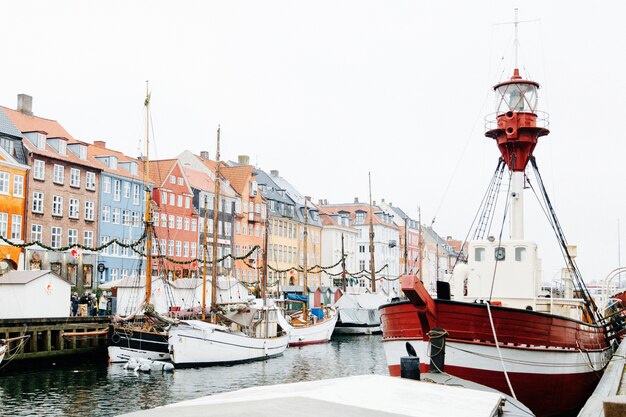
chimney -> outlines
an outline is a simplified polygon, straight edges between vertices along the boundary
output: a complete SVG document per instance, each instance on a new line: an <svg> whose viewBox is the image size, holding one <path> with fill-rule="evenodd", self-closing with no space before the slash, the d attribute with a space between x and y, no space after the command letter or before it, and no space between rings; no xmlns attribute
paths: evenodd
<svg viewBox="0 0 626 417"><path fill-rule="evenodd" d="M384 203L385 201L384 197L383 199L382 197L381 202Z"/></svg>
<svg viewBox="0 0 626 417"><path fill-rule="evenodd" d="M375 199L374 201L373 199L372 204L373 206L377 206Z"/></svg>
<svg viewBox="0 0 626 417"><path fill-rule="evenodd" d="M18 94L17 110L26 115L31 116L33 115L32 108L32 97L28 95L24 94Z"/></svg>
<svg viewBox="0 0 626 417"><path fill-rule="evenodd" d="M279 171L277 170L271 170L270 173L271 176L274 177L279 177Z"/></svg>
<svg viewBox="0 0 626 417"><path fill-rule="evenodd" d="M200 158L204 160L209 160L209 152L207 151L201 151L200 154Z"/></svg>
<svg viewBox="0 0 626 417"><path fill-rule="evenodd" d="M311 200L311 196L305 196L305 199L310 202Z"/></svg>
<svg viewBox="0 0 626 417"><path fill-rule="evenodd" d="M354 203L359 203L358 197L355 197L354 199Z"/></svg>
<svg viewBox="0 0 626 417"><path fill-rule="evenodd" d="M106 148L106 142L104 141L95 141L93 142L94 146L101 148Z"/></svg>
<svg viewBox="0 0 626 417"><path fill-rule="evenodd" d="M241 165L250 165L249 162L249 156L247 155L239 155L238 158L238 163Z"/></svg>
<svg viewBox="0 0 626 417"><path fill-rule="evenodd" d="M390 202L388 203L390 207L393 207L393 204L394 203Z"/></svg>

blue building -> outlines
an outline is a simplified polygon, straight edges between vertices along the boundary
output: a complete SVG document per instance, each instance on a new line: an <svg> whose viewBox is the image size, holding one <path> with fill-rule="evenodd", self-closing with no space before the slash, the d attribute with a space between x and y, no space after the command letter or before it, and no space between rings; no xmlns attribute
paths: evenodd
<svg viewBox="0 0 626 417"><path fill-rule="evenodd" d="M100 176L100 206L98 224L98 244L102 245L114 239L124 243L131 243L137 241L142 235L144 230L145 190L143 175L139 170L140 162L121 153L106 148L106 142L96 141L90 146L88 152L100 165L102 172ZM113 244L99 253L98 261L97 280L102 283L128 277L144 276L146 267L142 258L132 249ZM142 251L142 246L137 248Z"/></svg>

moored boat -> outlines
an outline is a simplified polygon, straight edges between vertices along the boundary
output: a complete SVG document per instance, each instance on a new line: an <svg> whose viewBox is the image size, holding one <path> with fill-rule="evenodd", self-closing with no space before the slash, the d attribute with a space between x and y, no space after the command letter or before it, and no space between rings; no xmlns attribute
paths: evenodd
<svg viewBox="0 0 626 417"><path fill-rule="evenodd" d="M512 78L494 86L497 106L495 116L487 120L486 136L495 140L502 155L483 204L473 241L467 246L465 262L457 263L451 279L438 285L438 296L434 300L418 277L406 276L402 277L402 290L408 299L395 301L380 307L383 330L383 343L390 374L399 375L401 357L413 352L419 355L422 371L431 369L432 347L436 339L446 338L445 372L513 395L539 416L552 416L576 413L591 394L614 350L622 328L598 308L586 287L575 262L575 247L568 245L543 184L533 153L538 138L548 134L547 116L537 110L539 83L523 79L515 67ZM556 232L566 266L563 272L565 294L547 293L541 288L541 260L535 243L523 238L523 194L528 185L541 194L550 223ZM505 216L510 216L510 238L506 240L486 236L505 167L510 171ZM529 161L535 174L537 189L531 184L525 172Z"/></svg>
<svg viewBox="0 0 626 417"><path fill-rule="evenodd" d="M330 308L322 309L321 307L313 312L321 312L321 317L309 313L304 303L303 311L293 315L289 315L284 307L280 309L282 313L278 315L278 321L282 328L286 330L289 334L289 347L325 343L329 342L336 326L338 317L336 311ZM295 303L292 299L289 303Z"/></svg>

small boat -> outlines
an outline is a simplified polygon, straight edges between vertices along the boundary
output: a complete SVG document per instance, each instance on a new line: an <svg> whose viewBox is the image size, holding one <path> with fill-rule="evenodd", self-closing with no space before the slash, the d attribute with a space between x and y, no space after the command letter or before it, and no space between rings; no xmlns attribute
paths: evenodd
<svg viewBox="0 0 626 417"><path fill-rule="evenodd" d="M381 327L381 320L378 308L390 300L385 296L380 294L368 294L370 293L357 294L345 293L335 304L338 316L338 321L334 331L335 334L364 335L379 334L382 332Z"/></svg>
<svg viewBox="0 0 626 417"><path fill-rule="evenodd" d="M169 348L172 361L176 368L203 366L234 364L267 359L281 355L288 346L289 338L288 334L282 330L278 323L279 310L274 307L256 308L252 306L245 306L232 313L224 315L220 314L219 324L198 320L183 320L171 328L169 332ZM230 322L230 326L222 324Z"/></svg>
<svg viewBox="0 0 626 417"><path fill-rule="evenodd" d="M136 372L142 372L146 373L154 371L161 372L170 372L174 370L174 366L169 362L150 360L144 358L136 357L132 357L124 364L123 368L128 370L132 370Z"/></svg>
<svg viewBox="0 0 626 417"><path fill-rule="evenodd" d="M331 308L321 308L313 309L309 313L304 302L296 300L286 300L281 302L277 301L277 305L281 306L281 314L278 315L279 324L289 332L289 346L299 346L329 342L335 328L338 318L336 311ZM301 304L302 308L295 313L290 315L285 307L290 303L297 304Z"/></svg>

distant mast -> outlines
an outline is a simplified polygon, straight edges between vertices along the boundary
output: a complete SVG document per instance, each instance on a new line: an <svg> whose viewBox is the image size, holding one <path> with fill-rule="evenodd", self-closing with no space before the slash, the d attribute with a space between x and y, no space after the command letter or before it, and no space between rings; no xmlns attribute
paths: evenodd
<svg viewBox="0 0 626 417"><path fill-rule="evenodd" d="M369 207L370 211L369 222L369 235L370 243L369 241L370 257L370 265L371 287L372 293L376 293L375 268L374 243L374 239L373 218L374 214L373 211L371 191L371 174L372 173L368 172L369 186Z"/></svg>
<svg viewBox="0 0 626 417"><path fill-rule="evenodd" d="M146 110L146 151L144 165L145 206L144 222L146 231L146 287L144 306L150 305L151 296L152 266L152 232L151 199L149 184L149 108L150 100L149 81L146 81L146 97L144 103Z"/></svg>
<svg viewBox="0 0 626 417"><path fill-rule="evenodd" d="M216 168L215 187L215 195L213 209L213 227L212 264L212 280L211 309L213 313L217 313L217 254L218 232L218 215L220 192L220 127L218 124L217 135Z"/></svg>
<svg viewBox="0 0 626 417"><path fill-rule="evenodd" d="M304 207L304 221L303 240L304 238L303 247L304 254L303 271L303 295L307 295L308 291L307 285L308 253L308 248L307 244L308 234L307 226L308 222L308 201L305 196Z"/></svg>

